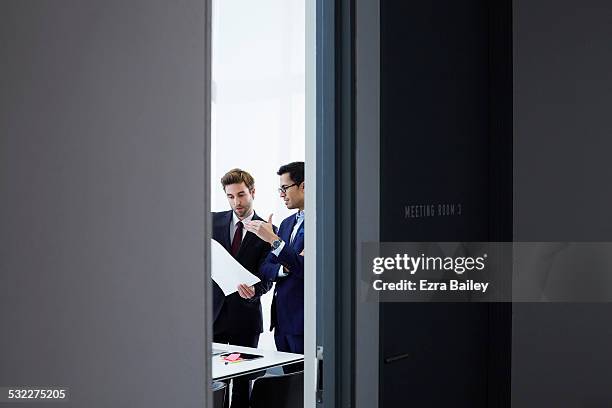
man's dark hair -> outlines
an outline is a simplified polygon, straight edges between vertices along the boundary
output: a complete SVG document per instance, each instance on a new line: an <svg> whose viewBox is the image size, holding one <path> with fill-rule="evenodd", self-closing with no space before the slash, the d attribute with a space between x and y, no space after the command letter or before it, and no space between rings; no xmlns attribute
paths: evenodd
<svg viewBox="0 0 612 408"><path fill-rule="evenodd" d="M287 164L280 167L277 173L278 176L288 173L291 179L295 183L299 185L304 181L304 162L293 162L288 164Z"/></svg>

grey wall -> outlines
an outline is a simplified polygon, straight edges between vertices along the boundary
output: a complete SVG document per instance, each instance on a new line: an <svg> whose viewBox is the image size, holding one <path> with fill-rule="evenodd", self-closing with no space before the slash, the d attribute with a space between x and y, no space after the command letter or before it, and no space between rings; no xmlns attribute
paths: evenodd
<svg viewBox="0 0 612 408"><path fill-rule="evenodd" d="M612 50L609 45L612 34L612 3L604 0L514 0L514 198L515 236L520 240L543 241L609 241L612 237L612 214L610 210L612 169L609 159L611 147L612 119L609 112L612 101Z"/></svg>
<svg viewBox="0 0 612 408"><path fill-rule="evenodd" d="M514 236L516 241L612 241L612 216L610 212L612 168L610 164L612 121L610 114L612 103L612 3L604 0L515 0L513 22L514 44ZM512 395L514 407L603 407L612 404L610 381L612 374L612 308L609 303L587 304L520 304L513 305ZM592 272L577 270L576 275L583 276Z"/></svg>
<svg viewBox="0 0 612 408"><path fill-rule="evenodd" d="M204 347L208 346L205 319L205 225L208 203L205 197L208 168L205 159L205 135L208 128L207 1L111 0L82 2L78 0L31 1L3 0L0 11L0 385L61 385L71 388L71 403L62 406L85 407L202 407L208 378Z"/></svg>

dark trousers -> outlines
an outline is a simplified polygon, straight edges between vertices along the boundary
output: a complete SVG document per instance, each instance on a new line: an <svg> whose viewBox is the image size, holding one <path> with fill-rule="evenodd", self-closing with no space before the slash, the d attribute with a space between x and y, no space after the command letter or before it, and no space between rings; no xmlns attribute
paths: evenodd
<svg viewBox="0 0 612 408"><path fill-rule="evenodd" d="M217 333L213 335L213 341L219 343L256 348L258 344L260 333L231 333L225 332L223 333ZM232 379L233 387L232 386L231 408L249 408L250 390L250 377L245 376ZM229 396L227 396L225 402L225 407L229 407Z"/></svg>
<svg viewBox="0 0 612 408"><path fill-rule="evenodd" d="M289 335L280 333L275 329L275 341L278 352L279 351L294 353L299 354L304 354L304 339L303 335ZM303 371L303 363L299 363L297 364L293 364L282 367L285 374Z"/></svg>
<svg viewBox="0 0 612 408"><path fill-rule="evenodd" d="M291 335L279 333L276 329L274 336L277 350L280 351L293 353L300 354L304 354L304 339L303 335Z"/></svg>

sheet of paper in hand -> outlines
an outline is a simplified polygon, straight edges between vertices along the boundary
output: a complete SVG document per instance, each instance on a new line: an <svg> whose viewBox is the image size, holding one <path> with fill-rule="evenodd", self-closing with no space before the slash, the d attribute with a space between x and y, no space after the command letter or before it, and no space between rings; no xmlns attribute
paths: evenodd
<svg viewBox="0 0 612 408"><path fill-rule="evenodd" d="M227 296L237 291L238 284L245 284L251 286L261 281L258 277L254 275L246 269L234 258L227 251L222 245L215 240L211 239L211 276L224 293Z"/></svg>

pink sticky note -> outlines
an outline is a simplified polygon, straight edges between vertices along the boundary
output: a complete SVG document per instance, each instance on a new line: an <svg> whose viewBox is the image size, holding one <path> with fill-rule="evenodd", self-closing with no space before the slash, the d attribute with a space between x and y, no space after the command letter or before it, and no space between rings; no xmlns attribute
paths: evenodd
<svg viewBox="0 0 612 408"><path fill-rule="evenodd" d="M240 357L240 353L232 353L224 358L224 360L232 362L238 360Z"/></svg>

